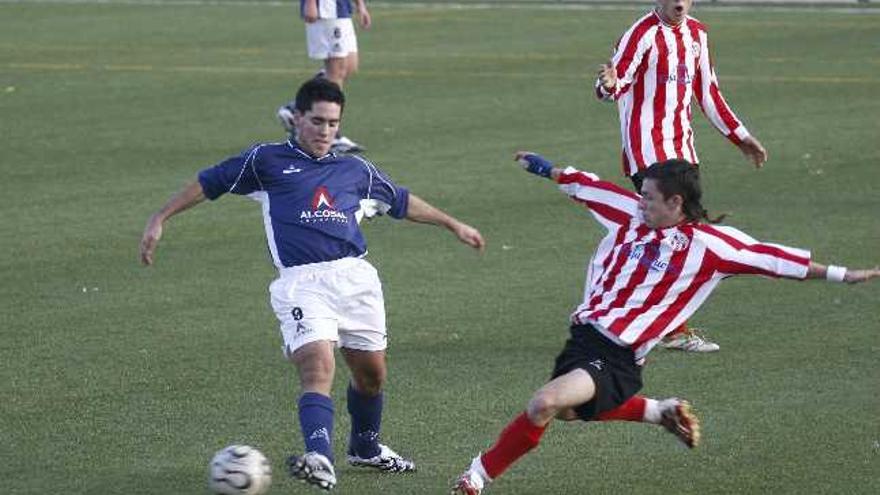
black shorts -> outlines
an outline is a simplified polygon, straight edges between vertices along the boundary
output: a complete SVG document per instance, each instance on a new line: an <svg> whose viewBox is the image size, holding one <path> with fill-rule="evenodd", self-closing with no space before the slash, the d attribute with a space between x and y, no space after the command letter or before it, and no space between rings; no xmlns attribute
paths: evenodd
<svg viewBox="0 0 880 495"><path fill-rule="evenodd" d="M570 330L571 336L556 359L552 379L576 369L584 369L595 381L596 393L593 399L574 408L579 418L585 421L591 420L599 414L616 408L633 396L642 388L641 367L637 365L633 351L629 348L621 347L610 341L590 325L572 325Z"/></svg>

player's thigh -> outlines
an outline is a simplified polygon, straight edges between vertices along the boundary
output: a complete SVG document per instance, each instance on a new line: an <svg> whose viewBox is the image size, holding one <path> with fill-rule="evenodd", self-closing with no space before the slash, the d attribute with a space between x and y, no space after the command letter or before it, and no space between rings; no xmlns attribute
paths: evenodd
<svg viewBox="0 0 880 495"><path fill-rule="evenodd" d="M561 411L572 408L589 401L595 396L596 388L593 378L583 369L577 368L553 379L536 391L530 403L530 410L540 411L544 414L555 415Z"/></svg>
<svg viewBox="0 0 880 495"><path fill-rule="evenodd" d="M334 286L338 295L337 313L339 318L339 343L341 348L369 352L384 351L387 346L387 334L384 297L380 280L374 267L365 260L360 259L350 264L343 273L339 273Z"/></svg>
<svg viewBox="0 0 880 495"><path fill-rule="evenodd" d="M269 288L271 305L277 317L283 342L282 349L287 358L292 360L295 352L300 348L313 342L322 341L339 342L338 319L328 298L333 295L327 294L320 281L311 276L299 277L288 277L282 276L273 282Z"/></svg>

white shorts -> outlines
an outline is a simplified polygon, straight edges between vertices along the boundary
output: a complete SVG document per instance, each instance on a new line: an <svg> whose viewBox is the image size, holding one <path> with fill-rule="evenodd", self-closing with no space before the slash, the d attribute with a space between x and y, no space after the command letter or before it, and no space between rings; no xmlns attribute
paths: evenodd
<svg viewBox="0 0 880 495"><path fill-rule="evenodd" d="M306 23L306 36L308 55L311 59L324 60L331 58L343 58L358 51L357 42L353 23L351 18L339 18L335 19L319 19L312 23Z"/></svg>
<svg viewBox="0 0 880 495"><path fill-rule="evenodd" d="M381 286L376 269L368 261L357 258L344 258L336 261L311 264L282 269L279 278L272 282L269 288L272 306L280 323L284 354L289 357L298 348L309 343L322 340L335 341L339 347L369 351L381 351L387 347L384 300Z"/></svg>

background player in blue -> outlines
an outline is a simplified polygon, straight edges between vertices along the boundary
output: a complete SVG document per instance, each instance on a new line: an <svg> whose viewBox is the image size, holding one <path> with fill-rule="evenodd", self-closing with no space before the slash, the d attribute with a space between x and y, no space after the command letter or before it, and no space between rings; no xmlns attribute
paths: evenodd
<svg viewBox="0 0 880 495"><path fill-rule="evenodd" d="M337 155L329 150L344 107L344 96L338 85L325 79L311 79L297 91L294 116L298 139L278 143L260 144L199 173L197 180L175 195L147 223L141 243L142 262L150 266L166 219L207 199L213 200L228 192L249 196L261 203L269 249L280 276L270 285L271 303L280 323L285 355L297 367L302 391L298 404L299 420L305 445L305 454L288 459L292 476L328 490L336 484L332 444L334 407L330 396L335 366L334 341L339 348L352 374L346 401L353 425L347 453L349 463L394 472L412 471L415 464L379 442L383 398L382 389L386 374L386 336L384 304L381 286L375 268L364 259L366 244L357 224L362 218L383 215L446 227L462 242L481 251L485 244L480 233L398 186L370 162L357 155Z"/></svg>
<svg viewBox="0 0 880 495"><path fill-rule="evenodd" d="M324 77L343 87L345 81L357 71L359 63L357 38L352 17L356 13L361 28L369 29L372 24L372 18L367 8L365 0L354 0L357 10L353 9L352 0L300 0L300 15L305 24L307 49L309 58L323 61L323 67L316 77ZM364 150L359 144L344 136L338 129L331 149L336 152L358 152ZM294 132L293 115L293 103L280 106L277 115L283 126L290 132Z"/></svg>

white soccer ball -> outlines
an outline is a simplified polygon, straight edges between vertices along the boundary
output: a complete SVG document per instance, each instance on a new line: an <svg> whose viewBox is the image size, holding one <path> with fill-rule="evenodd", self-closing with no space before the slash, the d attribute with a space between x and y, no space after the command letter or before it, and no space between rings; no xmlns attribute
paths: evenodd
<svg viewBox="0 0 880 495"><path fill-rule="evenodd" d="M209 488L214 494L229 495L260 495L267 492L271 483L271 467L267 458L258 449L245 445L231 445L215 453L209 468Z"/></svg>

